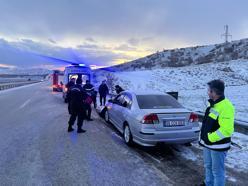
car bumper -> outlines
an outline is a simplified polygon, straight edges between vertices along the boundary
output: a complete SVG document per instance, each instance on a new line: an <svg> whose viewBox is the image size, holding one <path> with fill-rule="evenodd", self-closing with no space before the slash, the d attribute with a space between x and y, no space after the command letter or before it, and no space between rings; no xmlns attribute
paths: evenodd
<svg viewBox="0 0 248 186"><path fill-rule="evenodd" d="M138 132L140 133L134 136L134 141L139 144L145 146L153 146L161 142L171 144L183 144L192 142L198 140L199 136L200 129L198 128L194 128L189 130L173 131L165 131L157 132L159 131L149 132Z"/></svg>

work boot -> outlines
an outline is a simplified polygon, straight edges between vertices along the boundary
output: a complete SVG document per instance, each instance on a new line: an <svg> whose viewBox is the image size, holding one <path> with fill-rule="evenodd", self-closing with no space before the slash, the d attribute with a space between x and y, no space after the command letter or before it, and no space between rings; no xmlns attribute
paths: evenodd
<svg viewBox="0 0 248 186"><path fill-rule="evenodd" d="M71 132L75 130L73 129L72 126L69 125L68 128L68 132Z"/></svg>
<svg viewBox="0 0 248 186"><path fill-rule="evenodd" d="M77 133L85 133L87 131L80 128L78 128Z"/></svg>
<svg viewBox="0 0 248 186"><path fill-rule="evenodd" d="M86 120L88 121L92 121L94 120L90 118L88 119Z"/></svg>

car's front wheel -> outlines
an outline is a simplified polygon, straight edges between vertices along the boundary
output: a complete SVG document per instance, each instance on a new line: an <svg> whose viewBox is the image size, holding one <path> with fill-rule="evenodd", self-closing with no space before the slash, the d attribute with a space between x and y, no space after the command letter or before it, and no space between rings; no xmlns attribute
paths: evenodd
<svg viewBox="0 0 248 186"><path fill-rule="evenodd" d="M132 134L130 128L128 124L125 124L124 129L124 139L126 144L130 146L133 144L133 139Z"/></svg>
<svg viewBox="0 0 248 186"><path fill-rule="evenodd" d="M104 118L107 123L109 123L110 122L109 118L109 114L107 109L104 114Z"/></svg>

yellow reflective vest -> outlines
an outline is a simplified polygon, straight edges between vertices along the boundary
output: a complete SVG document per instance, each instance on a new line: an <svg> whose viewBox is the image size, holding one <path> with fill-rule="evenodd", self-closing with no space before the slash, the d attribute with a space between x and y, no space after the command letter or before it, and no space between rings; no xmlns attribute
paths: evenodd
<svg viewBox="0 0 248 186"><path fill-rule="evenodd" d="M234 131L234 119L235 111L234 107L230 101L223 96L214 102L215 101L209 100L209 105L207 109L206 110L204 118L202 124L200 139L199 144L205 147L213 150L224 151L229 149L231 144L231 137Z"/></svg>

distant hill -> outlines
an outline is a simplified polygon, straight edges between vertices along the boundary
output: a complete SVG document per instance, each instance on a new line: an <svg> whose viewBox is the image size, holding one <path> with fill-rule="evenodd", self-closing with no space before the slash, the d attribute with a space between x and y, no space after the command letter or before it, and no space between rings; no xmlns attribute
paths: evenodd
<svg viewBox="0 0 248 186"><path fill-rule="evenodd" d="M3 68L1 69L0 70L0 74L12 74L16 75L14 74L21 75L46 75L51 73L53 71L47 70L49 69L37 68Z"/></svg>
<svg viewBox="0 0 248 186"><path fill-rule="evenodd" d="M184 66L201 64L223 62L240 59L248 59L248 39L244 39L226 43L204 46L200 46L184 48L169 50L165 50L161 52L158 52L142 58L133 61L118 65L112 66L114 70L123 71L145 70L154 69L159 69L169 67L180 67Z"/></svg>

